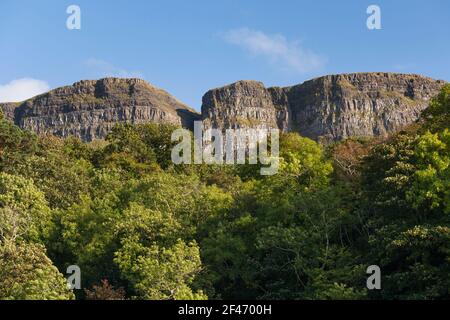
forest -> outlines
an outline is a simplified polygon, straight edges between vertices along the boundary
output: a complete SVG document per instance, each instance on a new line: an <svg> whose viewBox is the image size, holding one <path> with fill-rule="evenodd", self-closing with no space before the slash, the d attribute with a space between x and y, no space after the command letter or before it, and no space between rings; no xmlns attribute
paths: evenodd
<svg viewBox="0 0 450 320"><path fill-rule="evenodd" d="M327 145L323 145L294 133L280 134L280 165L278 173L272 176L260 176L259 165L174 165L171 160L171 135L176 126L167 124L117 125L106 139L85 143L73 138L62 139L51 136L39 136L21 129L5 119L0 119L0 299L76 299L103 300L142 299L146 300L201 299L450 299L450 85L446 85L423 113L420 121L391 136L382 138L353 138ZM82 288L74 291L67 286L66 269L73 264L80 267ZM381 290L368 290L366 268L376 264L381 270Z"/></svg>

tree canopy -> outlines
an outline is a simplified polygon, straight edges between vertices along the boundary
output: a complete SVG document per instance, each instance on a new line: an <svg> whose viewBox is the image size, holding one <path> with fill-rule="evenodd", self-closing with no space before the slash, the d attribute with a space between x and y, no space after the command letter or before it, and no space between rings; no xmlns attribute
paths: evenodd
<svg viewBox="0 0 450 320"><path fill-rule="evenodd" d="M403 131L385 139L353 138L326 146L294 133L282 134L280 138L280 168L277 175L261 176L256 165L174 165L169 154L174 144L169 137L176 126L163 124L117 125L106 140L84 143L74 138L62 139L46 136L37 136L21 129L4 119L0 119L0 299L96 299L450 299L450 116L450 86L446 85L426 110L416 129ZM68 289L64 274L68 265L80 266L83 291ZM366 268L378 264L382 273L382 290L368 290Z"/></svg>

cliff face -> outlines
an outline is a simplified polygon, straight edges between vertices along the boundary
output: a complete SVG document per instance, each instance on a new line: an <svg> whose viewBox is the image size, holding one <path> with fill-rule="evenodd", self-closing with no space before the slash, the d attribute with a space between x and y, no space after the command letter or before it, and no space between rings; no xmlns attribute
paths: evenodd
<svg viewBox="0 0 450 320"><path fill-rule="evenodd" d="M128 123L165 122L187 126L191 125L194 119L200 117L194 111L164 91L155 87L140 79L127 79L108 78L95 81L81 81L70 86L59 88L16 105L6 104L2 106L5 115L21 127L39 133L48 133L63 137L72 135L87 141L97 138L104 138L116 123Z"/></svg>
<svg viewBox="0 0 450 320"><path fill-rule="evenodd" d="M221 88L208 91L203 97L202 102L202 118L205 125L217 128L256 127L277 127L277 114L273 99L270 93L261 82L251 81L240 81L235 83Z"/></svg>
<svg viewBox="0 0 450 320"><path fill-rule="evenodd" d="M352 136L365 136L384 135L397 131L418 119L421 111L427 107L431 98L436 95L445 82L416 75L410 75L386 73L359 73L351 74L333 75L317 78L296 86L284 88L265 88L262 83L251 81L242 81L207 92L203 98L202 112L203 120L207 125L224 128L233 127L274 127L286 131L295 131L310 138L328 141L338 140Z"/></svg>
<svg viewBox="0 0 450 320"><path fill-rule="evenodd" d="M150 122L167 122L192 128L194 120L202 119L206 127L225 128L251 127L256 128L278 128L284 131L294 131L311 138L324 141L334 141L353 136L365 136L384 135L397 131L416 120L445 82L415 75L384 73L358 73L354 74L330 75L314 79L295 86L283 88L278 87L266 88L261 82L251 81L240 81L230 85L208 91L203 97L201 116L197 113L164 91L155 87L140 79L126 79L108 78L95 81L81 81L70 86L59 88L21 103L15 104L9 103L0 105L5 116L21 127L39 133L48 133L64 137L73 135L87 141L97 138L104 138L115 124L123 122L136 124Z"/></svg>
<svg viewBox="0 0 450 320"><path fill-rule="evenodd" d="M1 110L5 118L14 121L14 116L15 110L19 104L17 103L0 103Z"/></svg>

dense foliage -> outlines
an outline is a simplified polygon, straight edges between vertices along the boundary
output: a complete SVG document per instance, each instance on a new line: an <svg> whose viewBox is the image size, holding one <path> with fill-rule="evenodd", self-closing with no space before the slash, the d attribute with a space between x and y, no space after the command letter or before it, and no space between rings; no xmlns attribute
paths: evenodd
<svg viewBox="0 0 450 320"><path fill-rule="evenodd" d="M75 297L82 299L363 299L375 298L396 299L450 299L450 87L446 86L427 110L420 125L382 141L371 139L350 139L326 147L293 133L281 135L280 171L275 175L262 177L254 166L173 165L170 158L172 125L117 126L105 140L86 144L76 140L34 135L22 130L5 120L0 120L0 299L71 299ZM69 290L63 277L68 265L78 265L81 269L83 290ZM366 268L371 265L379 265L382 272L382 290L366 289Z"/></svg>

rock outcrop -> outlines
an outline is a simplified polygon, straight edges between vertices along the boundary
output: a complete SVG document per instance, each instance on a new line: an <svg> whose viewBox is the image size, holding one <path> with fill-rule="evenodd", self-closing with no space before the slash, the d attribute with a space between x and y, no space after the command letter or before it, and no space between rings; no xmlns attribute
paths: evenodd
<svg viewBox="0 0 450 320"><path fill-rule="evenodd" d="M173 97L165 91L155 87L140 79L129 79L107 78L96 81L80 81L71 86L61 87L18 104L2 104L3 114L21 127L39 133L51 134L63 137L72 136L78 137L85 141L90 141L97 138L104 138L114 125L118 123L129 123L136 124L150 122L164 122L182 125L190 128L194 119L198 119L199 115L193 110Z"/></svg>
<svg viewBox="0 0 450 320"><path fill-rule="evenodd" d="M254 81L240 81L235 83L221 88L210 90L203 96L202 103L202 118L206 126L217 128L252 127L277 127L277 114L272 95L265 87L263 83Z"/></svg>
<svg viewBox="0 0 450 320"><path fill-rule="evenodd" d="M396 131L417 120L421 113L428 105L432 97L436 95L445 82L417 75L385 73L356 73L352 74L330 75L314 79L295 86L283 88L265 88L262 83L254 81L242 81L209 91L203 96L202 113L203 120L207 126L222 128L251 127L272 127L287 131L294 131L311 138L326 141L334 141L353 136L383 136Z"/></svg>
<svg viewBox="0 0 450 320"><path fill-rule="evenodd" d="M10 120L14 121L14 118L15 110L18 106L20 104L16 103L0 103L1 110L3 115L6 119L10 119Z"/></svg>
<svg viewBox="0 0 450 320"><path fill-rule="evenodd" d="M195 120L202 120L206 126L225 129L242 127L265 128L272 127L287 131L294 131L308 137L326 142L339 140L352 136L382 136L396 131L417 120L420 114L428 105L432 98L446 82L417 75L386 73L356 73L352 74L330 75L310 80L295 86L282 88L278 87L266 88L261 82L251 81L240 81L230 85L208 91L203 97L201 115L176 99L165 91L157 88L140 79L126 79L108 78L95 81L81 81L69 86L56 89L23 102L0 104L5 116L21 127L39 133L48 133L63 137L72 135L88 141L98 138L104 138L116 123L131 123L164 122L178 124L191 129Z"/></svg>

